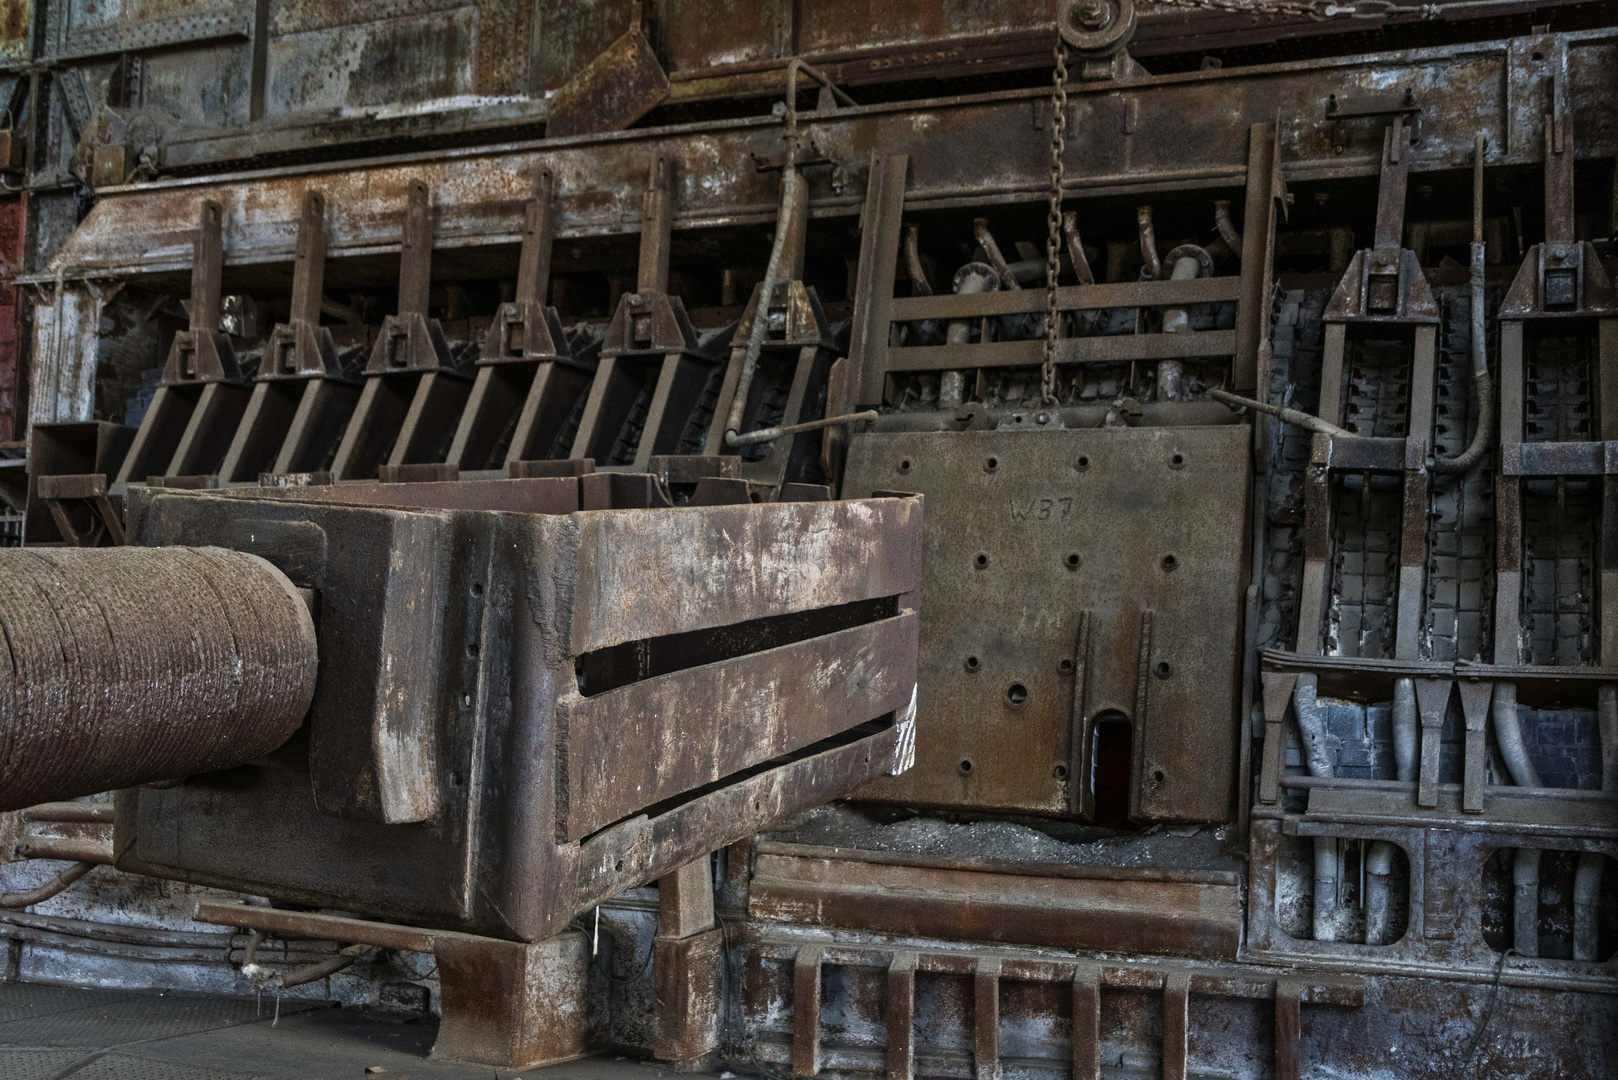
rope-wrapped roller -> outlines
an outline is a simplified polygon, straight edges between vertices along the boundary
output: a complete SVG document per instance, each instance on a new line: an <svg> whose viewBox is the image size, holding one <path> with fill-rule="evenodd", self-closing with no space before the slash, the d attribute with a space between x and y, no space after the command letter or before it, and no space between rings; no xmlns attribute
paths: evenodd
<svg viewBox="0 0 1618 1080"><path fill-rule="evenodd" d="M220 548L0 549L0 761L0 811L241 765L279 747L299 728L313 696L317 666L315 630L305 602L284 574L257 556Z"/></svg>

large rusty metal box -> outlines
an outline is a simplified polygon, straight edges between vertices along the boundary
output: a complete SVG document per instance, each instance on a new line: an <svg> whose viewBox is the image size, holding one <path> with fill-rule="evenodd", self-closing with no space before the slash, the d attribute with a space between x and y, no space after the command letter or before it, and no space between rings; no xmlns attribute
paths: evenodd
<svg viewBox="0 0 1618 1080"><path fill-rule="evenodd" d="M431 508L440 485L387 485L219 494L133 491L129 524L132 543L228 546L262 555L314 596L320 667L310 719L298 737L265 759L170 788L119 792L115 844L119 868L422 925L532 942L559 932L577 912L908 763L915 695L920 502L912 499L580 511L579 478L504 482L505 511ZM439 502L477 502L484 485L462 484ZM354 505L347 500L424 502L423 506Z"/></svg>
<svg viewBox="0 0 1618 1080"><path fill-rule="evenodd" d="M859 434L851 442L844 493L856 497L885 489L926 495L917 766L905 776L877 781L862 791L864 798L1091 818L1101 774L1094 759L1098 724L1128 725L1128 815L1136 821L1226 821L1234 791L1239 656L1247 553L1250 435L1243 424L1204 427L1022 431L902 432Z"/></svg>

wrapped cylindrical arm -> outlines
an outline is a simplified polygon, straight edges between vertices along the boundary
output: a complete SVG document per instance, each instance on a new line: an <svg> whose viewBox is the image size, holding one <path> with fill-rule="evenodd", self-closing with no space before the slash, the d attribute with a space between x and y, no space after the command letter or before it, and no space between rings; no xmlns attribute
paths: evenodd
<svg viewBox="0 0 1618 1080"><path fill-rule="evenodd" d="M306 603L283 573L257 556L217 547L0 550L0 632L9 648L0 651L0 810L233 767L276 749L300 727L313 695L317 665L315 631Z"/></svg>

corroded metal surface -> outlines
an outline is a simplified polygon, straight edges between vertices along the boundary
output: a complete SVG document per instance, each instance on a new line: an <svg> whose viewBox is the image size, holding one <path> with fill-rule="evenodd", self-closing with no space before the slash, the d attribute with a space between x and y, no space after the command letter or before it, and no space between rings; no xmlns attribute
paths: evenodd
<svg viewBox="0 0 1618 1080"><path fill-rule="evenodd" d="M0 687L6 770L0 780L0 803L9 808L227 768L271 752L300 727L315 689L315 633L307 608L284 575L259 557L215 548L0 551L0 628L9 647Z"/></svg>

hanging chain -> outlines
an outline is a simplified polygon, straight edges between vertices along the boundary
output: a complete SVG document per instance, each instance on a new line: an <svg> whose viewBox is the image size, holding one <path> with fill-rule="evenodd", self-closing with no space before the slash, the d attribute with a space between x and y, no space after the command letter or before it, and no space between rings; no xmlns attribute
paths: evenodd
<svg viewBox="0 0 1618 1080"><path fill-rule="evenodd" d="M1059 37L1055 45L1052 99L1052 126L1046 276L1047 307L1045 319L1045 338L1041 380L1041 398L1045 405L1057 404L1055 381L1056 346L1058 323L1057 293L1062 235L1062 218L1061 211L1067 103L1067 44Z"/></svg>

